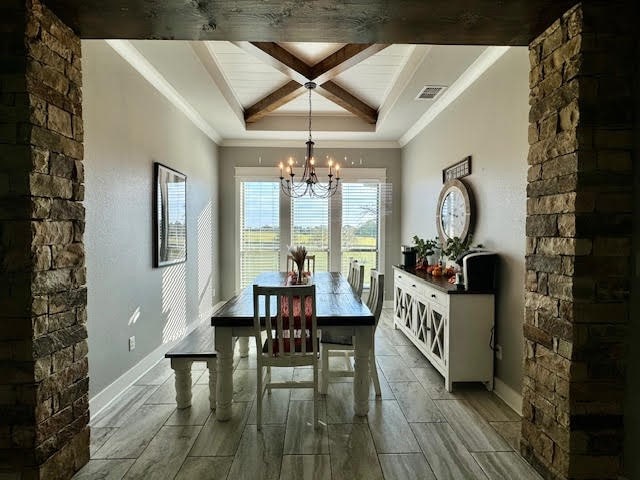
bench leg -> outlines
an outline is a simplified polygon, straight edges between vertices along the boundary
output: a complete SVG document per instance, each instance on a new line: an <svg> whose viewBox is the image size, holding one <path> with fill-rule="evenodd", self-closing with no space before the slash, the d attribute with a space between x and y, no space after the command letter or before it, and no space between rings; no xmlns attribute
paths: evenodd
<svg viewBox="0 0 640 480"><path fill-rule="evenodd" d="M245 358L248 357L249 353L249 338L247 337L239 337L238 339L239 349L239 353L241 358Z"/></svg>
<svg viewBox="0 0 640 480"><path fill-rule="evenodd" d="M192 361L187 359L173 358L171 360L171 366L174 371L175 377L175 384L177 408L182 409L187 408L191 406L192 392L192 380L191 371Z"/></svg>
<svg viewBox="0 0 640 480"><path fill-rule="evenodd" d="M215 358L207 360L207 365L209 373L209 395L210 409L215 411L216 407L216 393L217 371L217 360L218 359Z"/></svg>

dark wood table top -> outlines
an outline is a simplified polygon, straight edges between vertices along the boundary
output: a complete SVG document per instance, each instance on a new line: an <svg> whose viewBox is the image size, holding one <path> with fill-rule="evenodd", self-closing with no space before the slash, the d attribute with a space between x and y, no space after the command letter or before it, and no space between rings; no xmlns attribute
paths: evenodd
<svg viewBox="0 0 640 480"><path fill-rule="evenodd" d="M340 272L318 272L313 277L313 283L316 287L316 314L318 326L344 326L375 325L375 320L373 315L366 305L356 295L345 277ZM226 327L233 326L253 326L253 288L250 284L242 292L231 299L212 316L211 325ZM253 283L263 286L285 286L286 272L267 272L260 274Z"/></svg>

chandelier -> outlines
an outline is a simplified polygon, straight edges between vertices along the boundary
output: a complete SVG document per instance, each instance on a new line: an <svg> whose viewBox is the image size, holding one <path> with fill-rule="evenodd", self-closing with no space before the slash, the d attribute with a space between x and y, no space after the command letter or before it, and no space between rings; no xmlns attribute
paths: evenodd
<svg viewBox="0 0 640 480"><path fill-rule="evenodd" d="M308 126L309 136L306 145L306 153L303 174L298 180L294 171L294 162L292 158L289 158L286 168L286 175L290 178L285 178L285 168L282 162L279 164L280 172L280 182L282 191L288 196L294 198L299 198L308 195L313 197L326 198L333 196L338 189L340 178L339 174L340 166L329 159L328 164L329 171L327 177L329 178L327 183L320 183L315 170L315 159L313 155L314 142L312 141L311 128L311 96L312 90L316 88L316 83L312 82L308 82L303 85L309 91L309 107Z"/></svg>

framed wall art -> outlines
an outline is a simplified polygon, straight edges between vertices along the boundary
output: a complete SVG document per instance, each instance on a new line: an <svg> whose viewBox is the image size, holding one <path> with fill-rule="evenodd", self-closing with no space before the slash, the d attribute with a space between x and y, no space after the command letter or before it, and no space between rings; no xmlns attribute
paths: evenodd
<svg viewBox="0 0 640 480"><path fill-rule="evenodd" d="M153 230L154 236L153 260L154 267L160 267L185 262L187 251L186 195L186 175L156 162L154 166Z"/></svg>
<svg viewBox="0 0 640 480"><path fill-rule="evenodd" d="M468 156L459 162L446 168L442 172L442 178L443 184L450 180L461 178L471 174L471 156Z"/></svg>

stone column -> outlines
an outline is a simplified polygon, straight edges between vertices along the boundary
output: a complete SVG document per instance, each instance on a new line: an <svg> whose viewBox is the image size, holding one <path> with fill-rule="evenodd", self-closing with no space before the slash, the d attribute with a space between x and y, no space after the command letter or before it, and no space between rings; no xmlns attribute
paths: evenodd
<svg viewBox="0 0 640 480"><path fill-rule="evenodd" d="M634 17L615 3L578 4L530 44L530 111L527 204L526 308L524 325L525 347L521 452L546 479L615 479L620 472L623 436L624 346L628 312L631 271L633 118L632 114L634 45L627 21Z"/></svg>
<svg viewBox="0 0 640 480"><path fill-rule="evenodd" d="M0 9L0 473L18 473L21 479L68 479L89 459L87 333L86 328L86 289L83 236L84 227L83 144L80 48L80 39L37 0L4 0Z"/></svg>

